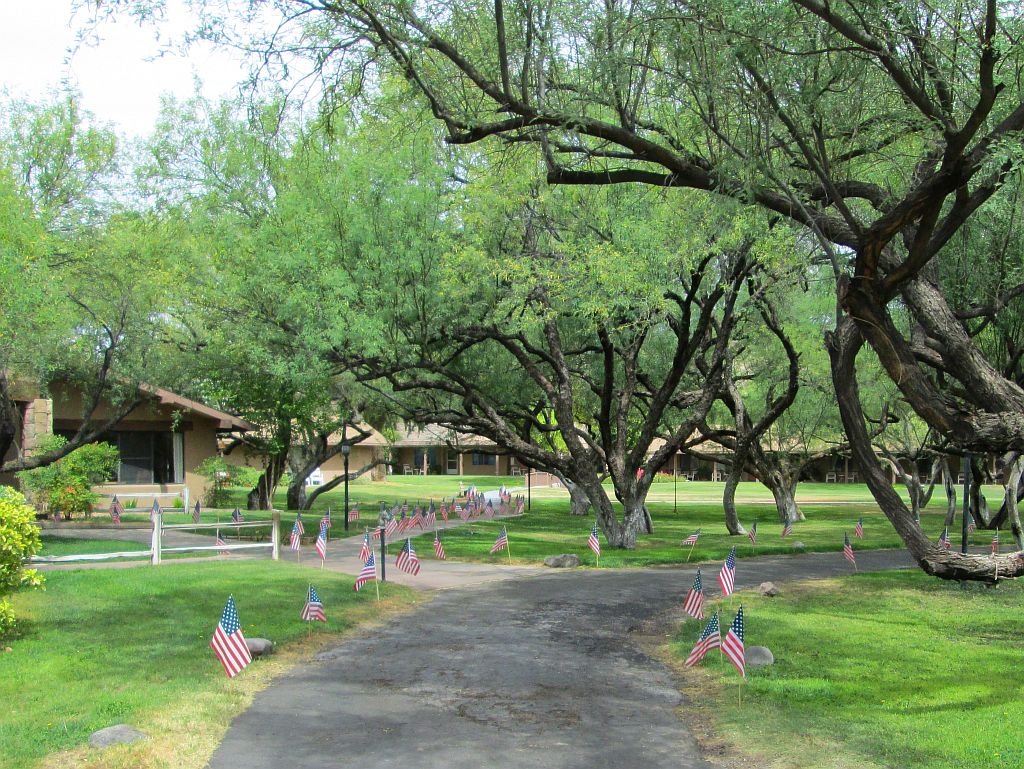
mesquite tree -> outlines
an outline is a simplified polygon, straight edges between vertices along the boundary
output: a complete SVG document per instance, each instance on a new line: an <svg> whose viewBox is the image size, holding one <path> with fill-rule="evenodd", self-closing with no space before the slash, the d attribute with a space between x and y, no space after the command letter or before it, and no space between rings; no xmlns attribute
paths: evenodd
<svg viewBox="0 0 1024 769"><path fill-rule="evenodd" d="M522 3L386 2L296 0L279 4L303 39L276 28L269 49L279 54L315 53L319 73L365 73L366 64L389 59L424 98L454 144L469 144L500 136L506 144L535 143L548 166L547 181L557 185L643 184L692 188L761 208L805 229L830 257L835 275L839 315L828 341L838 404L853 454L874 497L923 569L943 578L992 580L990 561L941 549L925 537L874 458L856 379L857 355L867 343L918 417L958 448L990 453L1024 449L1024 387L987 358L933 273L936 262L964 225L1017 184L1020 146L1016 139L1024 124L1024 54L1018 44L1024 22L1012 4L944 2L925 4L806 0L767 4L754 0L714 0L556 4ZM1024 559L1004 556L997 566L1003 576L1024 575ZM893 316L896 301L913 319L914 334Z"/></svg>
<svg viewBox="0 0 1024 769"><path fill-rule="evenodd" d="M692 227L664 227L655 238L641 225L676 209L678 199L641 198L629 191L539 196L530 190L501 209L496 203L460 248L454 249L441 273L459 276L457 283L435 282L434 314L418 316L415 302L407 315L396 319L396 345L389 355L360 359L363 380L382 382L412 421L437 423L455 431L487 436L530 466L564 476L585 493L611 546L631 548L649 523L644 504L653 477L701 423L718 394L731 332L746 316L744 285L758 266L752 235L721 220L701 231L697 221L715 214L695 206ZM606 474L623 509L621 519L601 480ZM763 292L755 287L746 301L752 309L760 305ZM544 438L557 432L557 442Z"/></svg>

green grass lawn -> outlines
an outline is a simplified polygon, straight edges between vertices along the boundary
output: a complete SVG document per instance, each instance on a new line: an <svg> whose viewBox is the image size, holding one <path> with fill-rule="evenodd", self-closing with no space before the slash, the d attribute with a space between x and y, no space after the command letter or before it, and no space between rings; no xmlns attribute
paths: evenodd
<svg viewBox="0 0 1024 769"><path fill-rule="evenodd" d="M710 504L681 501L675 510L670 502L649 504L654 522L654 534L640 536L635 551L613 550L604 546L600 564L602 568L680 563L686 561L689 549L681 546L681 541L699 527L703 531L689 561L722 560L735 545L739 557L794 552L793 542L803 542L807 551L838 551L842 549L844 532L848 532L855 549L901 548L903 544L888 521L873 502L861 501L852 495L845 504L805 502L802 506L808 520L794 524L793 534L783 540L773 506L755 505L748 500L738 505L742 521L748 526L758 518L758 542L755 550L746 537L729 536L725 528L721 503ZM544 497L533 501L532 512L506 522L513 562L535 563L552 554L577 553L584 565L596 566L596 559L585 544L594 518L568 516L566 500ZM475 521L470 525L444 533L445 554L454 559L487 562L508 561L505 553L490 555L489 551L503 523L490 521ZM925 530L936 540L941 532L945 513L944 502L928 507L922 517ZM431 534L414 541L420 557L432 558ZM971 535L972 545L985 546L991 539L991 532L977 531ZM861 515L864 519L865 538L861 541L854 538L854 526ZM752 483L744 490L750 498L756 490Z"/></svg>
<svg viewBox="0 0 1024 769"><path fill-rule="evenodd" d="M0 768L19 769L36 766L46 755L81 747L93 730L121 722L133 723L154 736L134 750L115 749L69 764L77 766L201 766L229 722L288 657L288 645L313 648L304 642L308 628L299 619L309 580L317 586L330 622L315 629L317 635L336 633L411 600L411 592L393 585L380 586L384 602L377 606L372 585L354 594L351 578L285 563L236 562L199 564L169 564L156 568L48 572L44 590L18 592L13 601L19 620L19 634L0 643L10 648L0 659ZM233 680L227 679L208 645L229 593L233 593L246 637L267 637L286 650L267 661L259 660Z"/></svg>
<svg viewBox="0 0 1024 769"><path fill-rule="evenodd" d="M776 599L744 594L746 645L768 645L778 660L772 668L749 671L741 707L737 701L737 671L713 652L688 679L697 689L708 675L720 683L715 699L704 706L718 729L761 767L890 767L894 769L974 769L1024 766L1024 693L1016 674L1024 652L1020 615L1024 584L1002 582L995 590L974 586L970 590L914 572L890 572L786 586ZM686 621L671 648L678 659L684 659L697 639L702 623Z"/></svg>
<svg viewBox="0 0 1024 769"><path fill-rule="evenodd" d="M93 554L114 552L143 551L148 549L148 544L124 540L101 540L81 538L57 537L44 533L41 535L42 547L39 555L48 556L58 556L84 554Z"/></svg>
<svg viewBox="0 0 1024 769"><path fill-rule="evenodd" d="M903 545L863 484L800 484L797 497L808 521L796 523L792 537L782 540L770 491L756 482L741 483L737 492L737 507L745 527L758 519L759 537L756 552L745 538L730 537L725 531L721 500L723 483L662 481L653 483L647 504L654 520L654 534L642 536L635 551L613 551L605 547L600 566L613 567L679 563L687 560L688 550L681 549L680 542L699 527L703 535L690 556L690 563L724 558L734 544L740 557L793 552L793 542L803 542L808 551L840 551L845 530L852 536L857 518L864 516L865 540L854 542L855 548L891 548ZM312 545L320 516L330 505L335 520L330 537L360 536L366 526L375 526L379 505L408 501L410 507L454 496L459 491L460 477L441 475L433 476L391 476L377 483L365 478L350 484L350 504L361 506L361 519L353 521L347 535L343 528L343 490L335 489L320 496L306 517L306 544ZM535 488L531 490L532 509L526 516L508 522L513 562L537 563L546 556L566 552L578 553L585 564L594 565L594 558L585 544L593 518L568 516L568 495L561 488ZM502 524L476 521L469 526L446 533L446 554L453 559L489 562L507 561L507 556L487 553ZM946 500L938 489L924 515L924 529L936 540L941 532ZM524 477L467 476L460 479L465 486L474 485L486 492L504 484L511 488L523 488ZM241 538L267 542L270 535L269 527L241 529ZM230 509L203 511L203 522L229 521ZM281 541L286 544L295 513L284 512L281 523ZM148 523L148 511L125 514L125 523ZM972 534L972 544L982 546L989 542L992 534L981 531ZM167 523L188 523L192 516L182 513L166 514ZM247 520L266 519L268 511L245 511ZM418 552L426 558L433 554L428 542L419 541ZM988 486L985 491L994 504L1002 490ZM245 490L235 488L233 501L244 505ZM110 525L108 517L97 515L89 525ZM275 505L284 506L283 490L275 498ZM213 535L212 529L196 532Z"/></svg>

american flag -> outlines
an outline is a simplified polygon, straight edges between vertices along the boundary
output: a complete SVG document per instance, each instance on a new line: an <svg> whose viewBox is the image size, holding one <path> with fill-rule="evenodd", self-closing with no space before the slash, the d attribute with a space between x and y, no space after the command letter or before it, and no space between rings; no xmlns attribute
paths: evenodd
<svg viewBox="0 0 1024 769"><path fill-rule="evenodd" d="M409 506L407 501L405 501L401 507L401 511L402 515L405 515L409 510Z"/></svg>
<svg viewBox="0 0 1024 769"><path fill-rule="evenodd" d="M382 534L382 527L378 526L378 527L374 529L372 534L372 538L376 540L380 539Z"/></svg>
<svg viewBox="0 0 1024 769"><path fill-rule="evenodd" d="M432 527L436 525L436 513L435 506L432 500L427 513L426 520L427 525Z"/></svg>
<svg viewBox="0 0 1024 769"><path fill-rule="evenodd" d="M682 542L682 545L695 545L697 542L701 533L702 529L697 529Z"/></svg>
<svg viewBox="0 0 1024 769"><path fill-rule="evenodd" d="M210 645L215 655L222 664L228 676L232 678L244 669L252 660L242 631L233 597L229 596L228 600L219 623L211 640Z"/></svg>
<svg viewBox="0 0 1024 769"><path fill-rule="evenodd" d="M697 643L684 663L685 667L691 667L701 661L711 649L717 648L721 647L721 639L718 615L717 610L712 616L701 634Z"/></svg>
<svg viewBox="0 0 1024 769"><path fill-rule="evenodd" d="M485 518L493 519L495 515L495 511L491 500L488 500L486 505L485 512Z"/></svg>
<svg viewBox="0 0 1024 769"><path fill-rule="evenodd" d="M507 533L505 527L502 527L501 531L495 542L490 549L490 554L493 554L507 548L508 546L508 542Z"/></svg>
<svg viewBox="0 0 1024 769"><path fill-rule="evenodd" d="M216 546L226 547L226 542L222 538L220 534L219 529L216 531L216 535L215 542ZM230 550L221 550L220 553L222 555L230 555Z"/></svg>
<svg viewBox="0 0 1024 769"><path fill-rule="evenodd" d="M301 537L298 520L293 525L290 536L290 549L294 551L299 551L301 547Z"/></svg>
<svg viewBox="0 0 1024 769"><path fill-rule="evenodd" d="M436 558L440 560L446 560L446 555L444 549L443 544L436 531L435 533L434 545L434 550Z"/></svg>
<svg viewBox="0 0 1024 769"><path fill-rule="evenodd" d="M455 504L455 511L462 521L467 521L468 515L462 505L458 501Z"/></svg>
<svg viewBox="0 0 1024 769"><path fill-rule="evenodd" d="M390 518L385 527L385 535L389 537L394 534L398 527L398 521L394 518Z"/></svg>
<svg viewBox="0 0 1024 769"><path fill-rule="evenodd" d="M948 529L948 527L944 527L938 541L941 546L946 549L950 549L951 545Z"/></svg>
<svg viewBox="0 0 1024 769"><path fill-rule="evenodd" d="M305 533L304 527L304 523L301 516L301 513L297 512L295 522L295 526L298 530L301 535Z"/></svg>
<svg viewBox="0 0 1024 769"><path fill-rule="evenodd" d="M967 531L969 535L972 532L976 531L977 527L973 516L969 511L967 514Z"/></svg>
<svg viewBox="0 0 1024 769"><path fill-rule="evenodd" d="M233 522L239 523L244 521L244 517L242 513L237 506L233 511L231 517Z"/></svg>
<svg viewBox="0 0 1024 769"><path fill-rule="evenodd" d="M333 524L331 512L331 508L329 506L321 520L321 526L325 521L328 528L332 528Z"/></svg>
<svg viewBox="0 0 1024 769"><path fill-rule="evenodd" d="M448 520L448 507L446 502L442 501L440 508L440 512L443 520L446 524Z"/></svg>
<svg viewBox="0 0 1024 769"><path fill-rule="evenodd" d="M369 531L364 533L364 538L359 555L359 560L364 563L371 553L370 538Z"/></svg>
<svg viewBox="0 0 1024 769"><path fill-rule="evenodd" d="M781 533L781 537L784 538L792 534L793 529L792 520L787 516L784 522L783 528Z"/></svg>
<svg viewBox="0 0 1024 769"><path fill-rule="evenodd" d="M123 511L123 507L116 494L114 495L111 502L110 509L110 515L113 523L120 524Z"/></svg>
<svg viewBox="0 0 1024 769"><path fill-rule="evenodd" d="M752 544L756 546L757 534L757 521L755 520L748 531L747 535Z"/></svg>
<svg viewBox="0 0 1024 769"><path fill-rule="evenodd" d="M358 504L349 510L349 520L360 520L360 512Z"/></svg>
<svg viewBox="0 0 1024 769"><path fill-rule="evenodd" d="M683 608L684 612L697 619L704 619L704 596L702 586L701 574L698 568L692 587L685 600Z"/></svg>
<svg viewBox="0 0 1024 769"><path fill-rule="evenodd" d="M524 497L520 496L516 503L516 514L518 515L523 514L526 502Z"/></svg>
<svg viewBox="0 0 1024 769"><path fill-rule="evenodd" d="M305 621L316 621L327 622L322 603L314 586L309 585L307 601L301 613L301 619Z"/></svg>
<svg viewBox="0 0 1024 769"><path fill-rule="evenodd" d="M723 597L728 597L734 591L736 555L736 548L734 545L731 549L718 577L718 581L721 587Z"/></svg>
<svg viewBox="0 0 1024 769"><path fill-rule="evenodd" d="M193 509L192 517L193 523L200 523L201 519L201 508L200 503L201 502L197 501Z"/></svg>
<svg viewBox="0 0 1024 769"><path fill-rule="evenodd" d="M599 557L601 552L601 548L598 536L598 530L595 522L589 535L587 543L590 549L594 552L597 557Z"/></svg>
<svg viewBox="0 0 1024 769"><path fill-rule="evenodd" d="M418 575L420 568L420 563L411 544L411 539L407 539L404 545L396 558L395 565L401 570L414 576Z"/></svg>
<svg viewBox="0 0 1024 769"><path fill-rule="evenodd" d="M358 592L365 583L376 579L376 567L373 553L371 552L355 581L353 590Z"/></svg>
<svg viewBox="0 0 1024 769"><path fill-rule="evenodd" d="M863 539L864 534L863 523L863 517L860 517L855 527L855 534L858 539Z"/></svg>
<svg viewBox="0 0 1024 769"><path fill-rule="evenodd" d="M325 561L327 548L327 532L328 526L322 521L318 533L315 543L315 548L322 561Z"/></svg>
<svg viewBox="0 0 1024 769"><path fill-rule="evenodd" d="M152 520L157 515L162 514L162 509L157 500L154 500L153 505L150 512L151 518Z"/></svg>
<svg viewBox="0 0 1024 769"><path fill-rule="evenodd" d="M991 543L991 554L995 555L999 553L999 533L998 528L994 533Z"/></svg>
<svg viewBox="0 0 1024 769"><path fill-rule="evenodd" d="M846 559L855 565L856 563L853 549L849 539L848 534L844 533L844 543L843 552Z"/></svg>
<svg viewBox="0 0 1024 769"><path fill-rule="evenodd" d="M722 649L726 657L732 662L743 677L745 677L744 619L742 606L740 606L731 627L722 643Z"/></svg>

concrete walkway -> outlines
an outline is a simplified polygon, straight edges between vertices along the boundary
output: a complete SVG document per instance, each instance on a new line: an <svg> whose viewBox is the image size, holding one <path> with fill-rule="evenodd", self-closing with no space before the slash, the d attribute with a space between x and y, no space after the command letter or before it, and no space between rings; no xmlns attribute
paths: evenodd
<svg viewBox="0 0 1024 769"><path fill-rule="evenodd" d="M485 767L524 769L539 767L642 769L711 767L702 760L686 724L675 710L687 704L668 668L645 653L639 636L666 610L677 609L693 578L694 569L661 568L641 570L595 570L555 573L443 592L414 612L339 645L275 682L232 725L209 765L213 769L313 769L351 767L453 769ZM775 582L846 575L852 571L840 552L744 559L737 563L737 587L750 587L769 579ZM912 565L902 551L858 552L861 572ZM705 587L716 586L717 567L706 570Z"/></svg>

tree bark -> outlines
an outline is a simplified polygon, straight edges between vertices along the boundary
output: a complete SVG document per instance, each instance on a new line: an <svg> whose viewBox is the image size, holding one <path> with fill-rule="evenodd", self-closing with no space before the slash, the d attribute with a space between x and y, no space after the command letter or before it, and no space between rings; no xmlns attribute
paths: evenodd
<svg viewBox="0 0 1024 769"><path fill-rule="evenodd" d="M727 530L730 535L741 535L747 533L739 520L735 502L735 493L739 482L740 472L736 471L737 464L735 461L727 476L723 493L723 506L726 526Z"/></svg>
<svg viewBox="0 0 1024 769"><path fill-rule="evenodd" d="M286 465L286 452L282 452L270 457L267 464L256 485L247 495L247 510L273 510L273 495L283 475Z"/></svg>
<svg viewBox="0 0 1024 769"><path fill-rule="evenodd" d="M856 356L863 343L859 330L849 316L843 315L838 319L836 330L828 335L827 342L832 368L833 382L842 419L855 461L876 501L922 570L929 574L943 579L994 582L997 575L1007 578L1024 577L1024 560L1016 554L995 557L965 554L943 548L926 537L878 464L865 424L856 377Z"/></svg>
<svg viewBox="0 0 1024 769"><path fill-rule="evenodd" d="M947 458L941 458L941 465L943 485L947 499L947 508L944 525L947 529L953 526L957 510L957 497L956 486L953 481Z"/></svg>
<svg viewBox="0 0 1024 769"><path fill-rule="evenodd" d="M793 522L805 520L805 516L795 500L797 482L795 478L788 478L781 472L770 472L765 475L761 482L772 491L780 523Z"/></svg>
<svg viewBox="0 0 1024 769"><path fill-rule="evenodd" d="M1022 528L1018 503L1019 499L1018 495L1021 477L1024 472L1024 457L1017 457L1012 463L1006 488L1004 506L1007 510L1011 531L1018 551L1024 551L1024 532Z"/></svg>
<svg viewBox="0 0 1024 769"><path fill-rule="evenodd" d="M561 477L562 484L569 491L570 497L570 514L574 516L588 516L591 511L591 502L585 490L578 484L565 477Z"/></svg>

